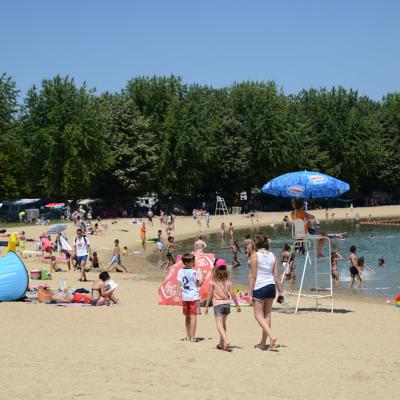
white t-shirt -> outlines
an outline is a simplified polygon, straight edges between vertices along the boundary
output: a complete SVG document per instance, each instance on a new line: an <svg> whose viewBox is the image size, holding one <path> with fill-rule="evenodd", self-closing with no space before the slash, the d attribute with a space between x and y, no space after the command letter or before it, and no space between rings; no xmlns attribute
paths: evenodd
<svg viewBox="0 0 400 400"><path fill-rule="evenodd" d="M255 290L259 289L267 285L271 284L275 284L275 279L273 273L275 262L275 257L273 253L264 249L261 249L257 251L258 262L257 267L257 274L254 289Z"/></svg>
<svg viewBox="0 0 400 400"><path fill-rule="evenodd" d="M198 273L190 268L183 268L179 270L177 279L181 282L182 290L182 301L192 301L199 300L198 288L195 281L199 279Z"/></svg>
<svg viewBox="0 0 400 400"><path fill-rule="evenodd" d="M88 255L88 245L90 245L90 243L87 237L80 236L82 237L80 238L76 237L74 241L74 243L76 254L77 257L86 256Z"/></svg>

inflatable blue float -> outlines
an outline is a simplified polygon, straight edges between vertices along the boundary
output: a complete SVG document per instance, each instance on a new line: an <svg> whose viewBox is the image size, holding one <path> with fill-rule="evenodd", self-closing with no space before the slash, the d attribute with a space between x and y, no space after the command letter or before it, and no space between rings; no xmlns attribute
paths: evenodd
<svg viewBox="0 0 400 400"><path fill-rule="evenodd" d="M11 250L5 257L0 258L0 302L17 300L23 297L28 289L29 279L27 270L23 262L19 256Z"/></svg>

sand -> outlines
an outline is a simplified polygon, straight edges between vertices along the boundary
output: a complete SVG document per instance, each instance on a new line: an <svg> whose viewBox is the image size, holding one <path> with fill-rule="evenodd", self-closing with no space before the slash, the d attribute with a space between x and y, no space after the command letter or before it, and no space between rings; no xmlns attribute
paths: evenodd
<svg viewBox="0 0 400 400"><path fill-rule="evenodd" d="M273 330L281 345L277 352L264 352L252 347L260 338L260 330L253 317L251 308L244 308L241 314L233 312L227 321L231 343L237 346L231 354L214 349L218 340L213 314L199 316L197 334L203 341L193 344L179 340L185 336L183 318L179 307L162 307L157 304L157 288L163 274L148 264L147 257L154 245L149 245L149 250L143 255L132 255L123 259L132 273L111 275L120 284L117 293L121 303L114 307L63 308L41 304L0 303L1 332L0 350L1 384L0 399L21 399L25 398L54 399L229 399L235 398L272 399L336 398L393 399L399 394L400 350L398 335L400 310L382 300L341 297L335 299L335 313L332 318L328 312L315 312L310 301L302 301L302 311L297 315L274 312L273 317ZM109 259L115 237L132 250L141 245L132 241L139 239L139 226L131 224L128 220L119 220L115 225L108 221L108 230L105 236L89 236L93 248L98 250L103 264ZM175 235L178 239L197 234L197 228L190 217L178 217ZM357 210L361 217L400 216L400 207L380 207ZM78 272L63 273L70 287L90 287L90 283L78 283ZM251 221L241 216L232 216L224 219L226 223L232 221L236 228L248 226ZM44 263L32 256L25 260L28 268L45 267ZM36 236L45 229L36 226L25 229L28 237ZM223 217L213 217L211 229L203 232L218 231ZM273 214L261 214L260 224L272 223ZM333 210L336 218L344 217L348 209ZM155 220L155 226L149 229L151 238L160 225ZM280 221L285 213L276 213L273 221ZM68 226L68 237L73 238L74 226ZM60 273L53 276L52 286L56 287ZM313 212L322 220L326 211ZM96 279L96 273L88 273L88 279ZM115 229L125 229L130 232L122 232Z"/></svg>

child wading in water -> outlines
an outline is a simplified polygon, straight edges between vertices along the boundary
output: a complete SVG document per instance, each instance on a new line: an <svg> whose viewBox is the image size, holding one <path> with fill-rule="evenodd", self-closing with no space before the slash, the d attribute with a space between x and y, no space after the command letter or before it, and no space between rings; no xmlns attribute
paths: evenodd
<svg viewBox="0 0 400 400"><path fill-rule="evenodd" d="M182 260L185 267L179 270L177 280L178 280L176 292L175 301L180 301L180 291L182 288L182 293L181 297L182 299L183 313L185 317L186 336L186 340L193 342L197 341L195 336L197 320L197 316L200 312L199 298L199 287L201 287L204 281L205 275L203 274L199 277L197 272L191 268L195 268L195 255L188 253L183 255Z"/></svg>
<svg viewBox="0 0 400 400"><path fill-rule="evenodd" d="M212 300L217 329L220 336L220 340L217 348L221 350L228 351L232 351L227 335L226 321L228 316L230 313L230 302L232 299L235 304L237 312L240 312L241 310L236 297L232 289L232 283L230 279L225 260L221 258L217 258L214 263L213 276L210 287L205 309L205 313L208 314L208 308L211 301Z"/></svg>
<svg viewBox="0 0 400 400"><path fill-rule="evenodd" d="M238 242L235 240L234 239L230 248L232 249L232 268L236 268L240 266L241 265L238 259L238 253L240 252L240 248Z"/></svg>
<svg viewBox="0 0 400 400"><path fill-rule="evenodd" d="M356 245L355 247L354 245L350 247L350 254L349 258L350 264L350 269L351 279L349 284L349 288L352 288L356 279L358 279L361 285L362 280L359 271L358 266L358 262L356 254Z"/></svg>

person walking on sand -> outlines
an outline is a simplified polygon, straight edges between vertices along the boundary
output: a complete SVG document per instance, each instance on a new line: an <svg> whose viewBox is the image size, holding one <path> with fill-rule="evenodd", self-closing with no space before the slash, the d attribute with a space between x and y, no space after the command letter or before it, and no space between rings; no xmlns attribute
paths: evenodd
<svg viewBox="0 0 400 400"><path fill-rule="evenodd" d="M168 273L170 267L176 262L175 259L174 254L176 247L174 241L174 237L170 236L167 239L168 242L166 248L165 246L165 251L167 259L161 266L161 268L165 268Z"/></svg>
<svg viewBox="0 0 400 400"><path fill-rule="evenodd" d="M198 240L195 241L194 246L194 251L203 253L203 251L207 246L206 242L204 241L202 236L200 234L198 237Z"/></svg>
<svg viewBox="0 0 400 400"><path fill-rule="evenodd" d="M230 303L232 299L236 307L237 312L242 311L238 303L236 295L233 293L232 284L226 264L226 261L222 258L217 258L214 262L213 275L205 308L205 314L208 315L208 308L212 299L212 301L217 330L220 336L219 344L217 344L217 349L228 351L232 351L227 335L227 329L226 324L227 318L230 313Z"/></svg>
<svg viewBox="0 0 400 400"><path fill-rule="evenodd" d="M356 246L352 245L350 248L350 257L349 255L350 268L349 268L351 276L351 279L349 283L349 288L352 288L354 284L356 279L359 281L360 287L362 281L358 267L356 252Z"/></svg>
<svg viewBox="0 0 400 400"><path fill-rule="evenodd" d="M118 239L117 238L114 242L114 246L113 255L109 262L109 265L106 271L110 271L114 268L116 268L117 272L123 272L117 269L119 268L113 264L116 264L122 267L125 272L129 272L128 271L121 261L121 250Z"/></svg>
<svg viewBox="0 0 400 400"><path fill-rule="evenodd" d="M208 230L210 227L210 215L209 211L206 211L205 214L206 223Z"/></svg>
<svg viewBox="0 0 400 400"><path fill-rule="evenodd" d="M183 313L185 317L186 340L192 342L197 342L196 335L197 316L200 312L199 295L199 287L201 287L204 281L205 274L199 274L193 269L195 266L195 256L189 253L183 254L182 261L184 266L178 273L175 301L179 301L182 300Z"/></svg>
<svg viewBox="0 0 400 400"><path fill-rule="evenodd" d="M85 282L87 281L85 269L86 264L88 256L92 256L91 246L88 237L84 236L81 228L77 229L77 236L74 241L74 250L76 258L76 267L79 268L80 266L81 274L79 281Z"/></svg>
<svg viewBox="0 0 400 400"><path fill-rule="evenodd" d="M277 288L279 293L278 302L283 302L283 291L280 279L277 259L273 253L269 250L269 243L267 235L263 233L258 233L255 238L255 242L256 252L250 257L249 292L252 297L254 316L256 320L262 329L262 336L260 341L255 347L264 350L274 350L277 346L277 337L274 336L271 329L272 315L272 305L275 298ZM268 348L266 342L269 336L270 342Z"/></svg>
<svg viewBox="0 0 400 400"><path fill-rule="evenodd" d="M140 236L143 249L144 252L146 249L146 242L147 238L146 237L146 229L145 222L142 222L142 225L140 229Z"/></svg>

